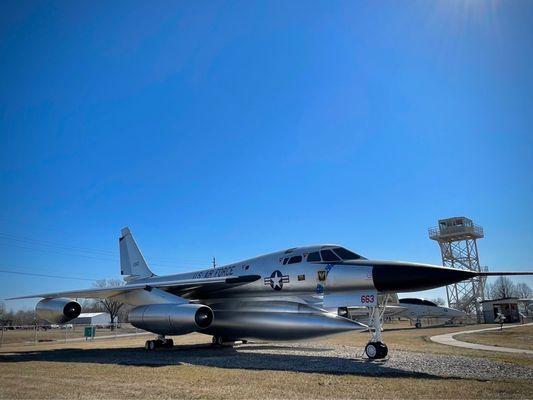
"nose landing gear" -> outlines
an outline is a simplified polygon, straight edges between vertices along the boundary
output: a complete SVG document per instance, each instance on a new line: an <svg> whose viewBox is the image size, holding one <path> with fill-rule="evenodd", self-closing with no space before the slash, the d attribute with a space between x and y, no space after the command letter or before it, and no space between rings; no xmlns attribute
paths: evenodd
<svg viewBox="0 0 533 400"><path fill-rule="evenodd" d="M388 295L385 299L384 304L380 307L376 305L376 306L369 307L369 311L370 319L369 325L373 331L372 336L369 342L365 347L365 353L368 358L372 360L381 359L385 358L388 353L388 349L387 345L382 342L382 332L383 318L388 298Z"/></svg>

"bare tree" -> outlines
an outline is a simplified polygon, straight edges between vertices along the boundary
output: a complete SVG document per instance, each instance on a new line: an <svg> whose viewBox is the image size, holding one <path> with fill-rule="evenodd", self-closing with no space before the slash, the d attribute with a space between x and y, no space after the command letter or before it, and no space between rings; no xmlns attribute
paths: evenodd
<svg viewBox="0 0 533 400"><path fill-rule="evenodd" d="M0 324L2 331L3 329L3 327L6 323L6 310L5 303L4 301L0 301Z"/></svg>
<svg viewBox="0 0 533 400"><path fill-rule="evenodd" d="M524 299L528 299L532 297L532 290L529 286L529 285L524 282L520 282L516 284L516 293L517 297Z"/></svg>
<svg viewBox="0 0 533 400"><path fill-rule="evenodd" d="M439 306L444 306L446 304L444 299L440 297L436 297L438 298L434 298L429 301L431 301Z"/></svg>
<svg viewBox="0 0 533 400"><path fill-rule="evenodd" d="M114 324L115 320L124 304L112 298L98 298L98 304L106 311L110 314L110 320L111 324ZM104 279L102 280L97 280L94 284L95 287L101 288L118 287L123 285L122 281L115 279Z"/></svg>
<svg viewBox="0 0 533 400"><path fill-rule="evenodd" d="M500 276L491 284L487 284L487 291L491 299L499 299L513 297L517 295L516 285L508 278L504 276Z"/></svg>

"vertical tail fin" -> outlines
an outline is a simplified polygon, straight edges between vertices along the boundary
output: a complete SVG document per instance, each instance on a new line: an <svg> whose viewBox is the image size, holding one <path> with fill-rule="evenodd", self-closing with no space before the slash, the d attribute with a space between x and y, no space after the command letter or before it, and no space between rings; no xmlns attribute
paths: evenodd
<svg viewBox="0 0 533 400"><path fill-rule="evenodd" d="M129 280L154 276L152 272L149 268L131 233L128 227L126 227L121 230L121 237L119 238L120 258L121 274L127 276L124 280Z"/></svg>

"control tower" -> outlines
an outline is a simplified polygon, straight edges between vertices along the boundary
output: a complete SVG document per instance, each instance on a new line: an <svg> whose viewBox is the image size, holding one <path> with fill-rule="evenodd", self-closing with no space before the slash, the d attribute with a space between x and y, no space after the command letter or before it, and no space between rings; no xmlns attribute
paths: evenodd
<svg viewBox="0 0 533 400"><path fill-rule="evenodd" d="M437 241L440 247L443 266L452 268L468 270L479 272L484 270L480 267L477 245L477 239L484 238L483 228L474 224L472 220L465 217L456 217L438 220L438 226L429 228L428 231L430 239ZM484 291L485 277L476 277L466 281L446 286L448 305L452 308L463 310L471 316L476 318L478 322L482 322L482 316L481 301L484 300Z"/></svg>

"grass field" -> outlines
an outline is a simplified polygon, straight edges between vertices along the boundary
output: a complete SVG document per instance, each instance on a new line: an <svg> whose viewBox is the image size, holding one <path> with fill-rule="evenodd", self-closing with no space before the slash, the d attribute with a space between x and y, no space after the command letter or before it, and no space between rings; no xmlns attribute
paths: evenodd
<svg viewBox="0 0 533 400"><path fill-rule="evenodd" d="M177 347L171 352L146 353L141 347L146 337L107 339L91 342L49 343L4 346L0 350L0 398L126 398L131 397L197 399L203 398L212 399L228 398L235 399L264 398L296 399L333 398L503 398L533 398L533 390L530 382L511 376L507 379L484 381L480 380L433 377L378 377L345 373L302 372L297 363L281 365L274 369L262 368L260 356L254 368L236 368L232 366L232 352L211 350L204 345L210 342L210 336L192 334L174 338ZM500 354L454 348L429 342L428 337L436 334L471 329L473 327L406 329L399 325L391 325L383 334L391 350L406 350L420 352L420 357L424 357L424 353L470 355L474 357L487 357L515 364L532 366L533 359L529 356ZM326 345L347 346L361 348L368 339L367 333L350 333L315 341ZM193 351L187 345L199 346L206 349L201 363L180 362L180 353ZM125 354L135 359L134 363L124 364ZM165 358L172 361L153 364L148 362ZM317 362L311 356L297 362Z"/></svg>
<svg viewBox="0 0 533 400"><path fill-rule="evenodd" d="M531 326L523 327L518 326L510 329L496 330L476 333L468 334L462 334L455 336L455 339L472 343L476 343L495 346L518 348L529 350L533 350L533 329Z"/></svg>

